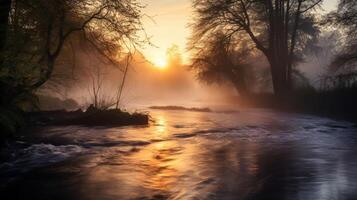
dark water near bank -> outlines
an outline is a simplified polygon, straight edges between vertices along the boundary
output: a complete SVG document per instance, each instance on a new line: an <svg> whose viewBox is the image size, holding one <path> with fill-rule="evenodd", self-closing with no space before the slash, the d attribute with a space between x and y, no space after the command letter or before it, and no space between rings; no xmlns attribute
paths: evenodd
<svg viewBox="0 0 357 200"><path fill-rule="evenodd" d="M244 110L240 112L220 113L206 113L183 111L156 111L151 112L154 121L150 126L115 128L49 127L34 131L30 144L22 143L12 144L7 162L0 164L0 196L1 200L12 199L46 199L51 200L62 199L100 200L153 199L220 199L268 199L277 200L281 199L324 200L336 199L347 200L357 199L357 127L353 124L305 115L287 114L261 110Z"/></svg>

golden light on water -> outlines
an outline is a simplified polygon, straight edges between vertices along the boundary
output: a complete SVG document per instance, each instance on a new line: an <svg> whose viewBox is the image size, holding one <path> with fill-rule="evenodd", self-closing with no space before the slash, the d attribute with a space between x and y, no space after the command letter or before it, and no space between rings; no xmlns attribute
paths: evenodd
<svg viewBox="0 0 357 200"><path fill-rule="evenodd" d="M166 135L167 133L166 120L164 116L160 116L155 120L157 120L156 123L156 134L160 136Z"/></svg>

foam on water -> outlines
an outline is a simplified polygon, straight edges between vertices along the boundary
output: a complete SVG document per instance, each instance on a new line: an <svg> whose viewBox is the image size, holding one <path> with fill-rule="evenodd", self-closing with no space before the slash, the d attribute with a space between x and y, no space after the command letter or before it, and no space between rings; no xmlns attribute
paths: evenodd
<svg viewBox="0 0 357 200"><path fill-rule="evenodd" d="M335 199L349 200L357 196L357 148L357 127L351 123L306 115L280 113L267 110L242 110L238 112L212 112L208 113L184 111L154 111L150 113L154 120L150 126L135 126L111 128L100 127L45 127L37 133L41 142L28 146L17 148L12 158L0 166L0 174L22 175L27 178L21 179L12 187L2 183L5 195L13 195L15 191L21 191L21 199L76 199L121 199L125 200L142 199L175 199L179 200L210 199Z"/></svg>
<svg viewBox="0 0 357 200"><path fill-rule="evenodd" d="M26 148L17 151L12 153L13 158L6 162L0 164L0 172L14 172L18 171L25 172L31 169L38 167L42 167L51 164L63 161L67 159L84 151L84 149L77 145L61 145L57 146L50 144L45 144L34 144Z"/></svg>

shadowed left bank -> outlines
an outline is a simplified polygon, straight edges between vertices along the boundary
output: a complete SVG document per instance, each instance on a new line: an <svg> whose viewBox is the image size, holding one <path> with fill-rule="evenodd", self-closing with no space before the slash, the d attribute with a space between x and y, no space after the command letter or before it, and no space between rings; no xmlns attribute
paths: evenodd
<svg viewBox="0 0 357 200"><path fill-rule="evenodd" d="M104 118L121 118L113 124L133 124L133 119L142 116L135 114L131 115L125 112L119 111L118 103L124 83L124 72L131 53L136 46L144 43L144 39L138 39L137 35L143 30L141 20L142 15L141 10L143 6L136 1L118 1L93 0L75 1L71 0L59 1L53 0L45 1L19 0L14 1L6 0L0 4L0 89L0 127L2 140L17 132L27 124L27 112L38 111L38 94L52 95L58 93L65 84L75 84L80 77L94 76L82 73L84 68L89 63L83 63L79 57L85 55L91 64L95 63L97 69L103 66L116 68L121 76L117 77L117 92L112 95L116 102L115 110L97 112ZM61 112L57 118L65 118L64 114L74 118L71 123L82 121L76 117L84 117L89 120L90 116L88 112L67 113ZM95 96L99 96L99 89L102 85L101 81L92 77L92 81L87 81L87 88L91 88ZM96 102L85 102L89 105Z"/></svg>

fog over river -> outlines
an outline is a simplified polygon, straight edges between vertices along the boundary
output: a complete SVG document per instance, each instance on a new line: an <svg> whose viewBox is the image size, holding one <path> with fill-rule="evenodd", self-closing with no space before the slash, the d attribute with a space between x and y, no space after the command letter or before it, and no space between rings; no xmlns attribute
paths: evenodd
<svg viewBox="0 0 357 200"><path fill-rule="evenodd" d="M235 112L201 112L150 110L152 121L149 126L110 128L97 127L93 128L75 126L61 127L46 127L32 131L33 136L29 141L23 138L26 143L19 141L15 144L10 144L8 151L10 155L0 166L0 190L2 200L10 199L79 199L84 200L181 199L185 200L202 199L277 199L337 199L341 200L356 199L357 193L357 127L351 123L306 115L279 113L274 111L258 109L243 109Z"/></svg>

